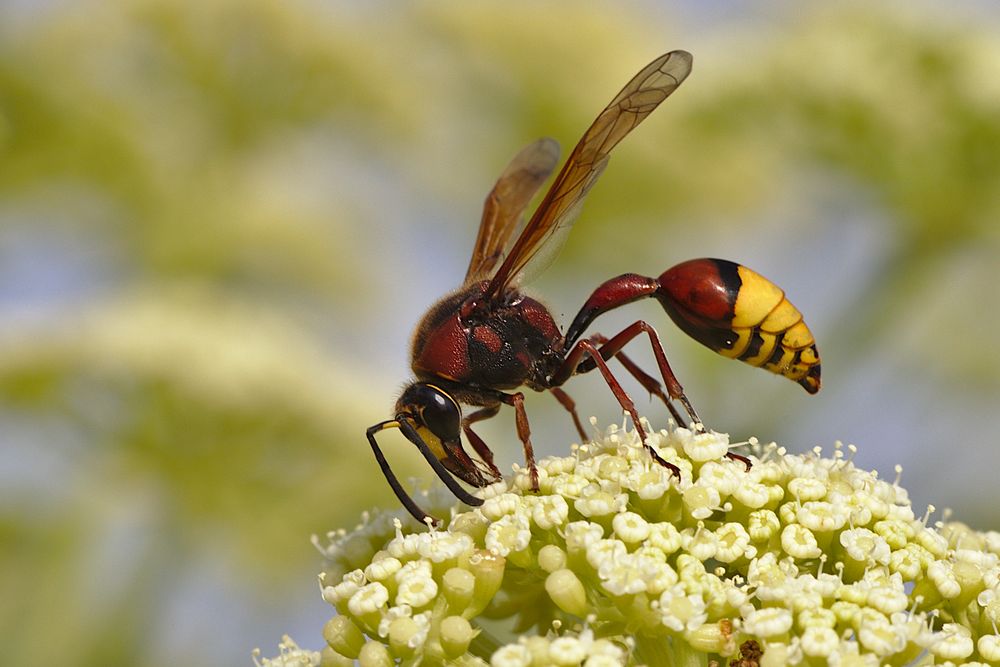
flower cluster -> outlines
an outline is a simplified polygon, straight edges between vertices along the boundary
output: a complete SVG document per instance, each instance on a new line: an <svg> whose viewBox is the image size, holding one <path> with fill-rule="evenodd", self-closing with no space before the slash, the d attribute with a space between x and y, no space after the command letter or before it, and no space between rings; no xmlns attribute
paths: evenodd
<svg viewBox="0 0 1000 667"><path fill-rule="evenodd" d="M928 525L928 515L916 518L904 489L856 467L840 445L829 458L817 451L794 456L773 444L750 443L752 467L725 457L731 447L726 435L681 429L649 433L648 443L681 471L680 480L650 458L634 432L612 427L599 440L574 448L572 455L539 461L540 493L532 494L525 470L482 491L484 505L470 510L450 509L451 519L444 531L417 527L397 512L369 516L355 531L333 534L321 547L331 566L321 580L322 595L337 611L323 632L328 646L320 654L295 653L296 661L264 664L448 664L505 667L544 665L704 664L709 661L767 665L826 664L843 665L983 663L1000 665L1000 533L978 533L958 524ZM432 493L421 501L440 508L443 496Z"/></svg>

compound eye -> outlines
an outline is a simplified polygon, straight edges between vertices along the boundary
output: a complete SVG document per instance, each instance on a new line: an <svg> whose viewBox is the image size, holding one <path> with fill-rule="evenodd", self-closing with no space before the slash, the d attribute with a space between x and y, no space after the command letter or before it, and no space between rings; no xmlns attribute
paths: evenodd
<svg viewBox="0 0 1000 667"><path fill-rule="evenodd" d="M453 441L460 438L460 431L461 413L458 405L450 396L439 389L430 385L425 385L420 397L421 412L420 416L426 427L435 435L443 441Z"/></svg>
<svg viewBox="0 0 1000 667"><path fill-rule="evenodd" d="M454 442L460 440L461 411L456 401L443 390L433 385L418 382L407 387L397 402L396 413L408 415L416 421L418 426L424 427L443 442Z"/></svg>

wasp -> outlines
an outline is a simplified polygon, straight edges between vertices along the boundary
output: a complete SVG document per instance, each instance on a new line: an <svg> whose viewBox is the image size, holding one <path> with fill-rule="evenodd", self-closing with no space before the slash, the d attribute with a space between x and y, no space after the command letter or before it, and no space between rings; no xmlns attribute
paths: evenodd
<svg viewBox="0 0 1000 667"><path fill-rule="evenodd" d="M629 273L612 278L596 288L563 334L546 306L521 292L521 284L551 262L577 218L585 198L607 165L612 149L681 85L691 71L692 55L680 50L663 54L636 74L585 131L531 217L524 223L526 208L556 167L559 157L558 142L544 137L521 150L506 167L486 199L474 249L462 286L433 305L416 327L412 341L411 366L416 379L404 389L395 406L393 418L371 426L366 434L382 472L399 500L419 522L434 521L409 496L391 470L375 439L378 432L396 427L420 452L456 497L472 507L483 503L458 482L481 488L502 479L489 446L473 431L473 424L497 415L502 406L512 406L531 486L538 491L538 477L521 387L550 392L569 412L582 439L587 439L572 398L561 388L572 376L597 369L632 422L651 458L679 476L679 470L648 445L636 408L607 364L614 357L647 390L664 402L679 425L686 423L675 403L680 405L692 425L702 423L673 372L654 328L640 319L614 336L584 335L593 321L604 312L646 297L655 298L683 332L718 353L790 378L812 394L820 389L820 360L813 336L800 313L775 284L740 264L720 259L695 259L676 265L655 278ZM630 341L644 334L650 343L662 382L645 372L621 351ZM463 446L463 434L478 458L473 458ZM477 409L463 415L462 404Z"/></svg>

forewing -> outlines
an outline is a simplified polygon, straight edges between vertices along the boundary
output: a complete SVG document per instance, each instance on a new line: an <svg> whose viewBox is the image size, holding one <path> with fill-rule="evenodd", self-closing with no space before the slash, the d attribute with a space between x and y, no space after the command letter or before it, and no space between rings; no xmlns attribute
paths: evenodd
<svg viewBox="0 0 1000 667"><path fill-rule="evenodd" d="M531 200L554 170L559 159L559 145L554 139L542 138L523 148L513 159L501 175L486 199L478 234L464 283L489 277L494 268L503 260L507 248L515 230L523 220L524 212Z"/></svg>
<svg viewBox="0 0 1000 667"><path fill-rule="evenodd" d="M482 300L500 292L520 276L530 261L537 268L541 268L554 257L579 213L583 200L605 167L612 149L681 84L691 71L692 55L683 51L673 51L659 57L644 68L630 81L593 122L573 150L562 169L489 284Z"/></svg>

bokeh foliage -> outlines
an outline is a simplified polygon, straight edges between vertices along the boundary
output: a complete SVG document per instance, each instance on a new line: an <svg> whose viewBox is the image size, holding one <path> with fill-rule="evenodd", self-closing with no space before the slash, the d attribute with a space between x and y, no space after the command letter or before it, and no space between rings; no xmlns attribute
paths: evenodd
<svg viewBox="0 0 1000 667"><path fill-rule="evenodd" d="M254 633L284 627L276 611L314 591L284 591L317 567L307 535L353 522L362 509L390 498L371 461L362 432L390 406L411 322L398 311L415 298L414 314L435 297L410 268L471 244L478 205L503 162L528 140L550 134L568 146L627 76L662 50L683 47L696 52L695 72L675 98L620 148L550 279L553 285L632 270L657 272L690 255L727 254L742 261L771 257L819 336L831 403L843 407L872 364L887 364L903 402L909 382L929 387L941 415L962 414L962 406L994 405L1000 391L995 278L1000 246L1000 41L987 20L978 26L902 9L795 10L686 37L682 21L653 5L614 8L508 3L325 4L254 0L209 2L119 1L0 9L0 439L3 459L0 635L10 664L110 665L239 662L253 644L275 640ZM681 366L698 369L697 395L725 406L730 428L780 439L784 422L810 423L794 388L696 352ZM876 248L862 272L830 248L844 217L871 221ZM176 628L178 608L205 619L204 580L219 584L229 624ZM576 304L591 286L588 281L558 301ZM753 411L739 385L774 410ZM987 493L979 519L997 517Z"/></svg>

